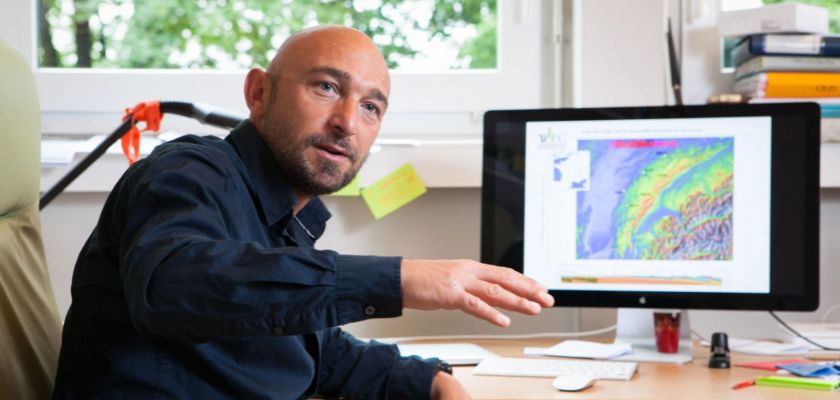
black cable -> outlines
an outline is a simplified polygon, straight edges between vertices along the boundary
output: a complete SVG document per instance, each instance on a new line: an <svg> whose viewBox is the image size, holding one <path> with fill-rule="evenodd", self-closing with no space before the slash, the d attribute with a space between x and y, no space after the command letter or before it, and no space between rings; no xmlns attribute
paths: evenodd
<svg viewBox="0 0 840 400"><path fill-rule="evenodd" d="M667 26L666 39L668 47L669 61L669 71L670 71L672 87L676 106L683 106L683 101L681 93L681 82L679 65L677 58L671 26L671 21L668 17Z"/></svg>
<svg viewBox="0 0 840 400"><path fill-rule="evenodd" d="M106 152L108 148L119 140L130 130L132 123L131 118L126 117L120 126L110 134L84 158L76 165L52 187L43 194L39 201L39 209L42 210L81 174ZM171 113L195 119L204 124L230 129L241 123L244 117L223 111L215 110L196 103L172 101L161 101L159 105L161 114Z"/></svg>
<svg viewBox="0 0 840 400"><path fill-rule="evenodd" d="M113 144L117 142L122 136L130 130L131 126L131 120L127 119L116 129L110 134L85 157L79 163L72 167L68 173L64 176L41 196L39 202L39 210L43 210L53 199L63 192L63 190L97 160L101 156L106 153L107 149Z"/></svg>
<svg viewBox="0 0 840 400"><path fill-rule="evenodd" d="M243 121L245 117L222 110L213 109L200 103L196 103L176 101L160 101L160 110L161 114L175 114L195 119L201 123L211 125L229 130L233 128Z"/></svg>
<svg viewBox="0 0 840 400"><path fill-rule="evenodd" d="M704 341L710 343L712 342L700 333L693 329L691 329L690 332L693 335L698 338L702 343Z"/></svg>
<svg viewBox="0 0 840 400"><path fill-rule="evenodd" d="M775 319L783 326L792 333L798 337L806 341L807 342L816 346L822 350L835 351L840 351L840 348L833 348L825 346L815 342L812 340L804 336L797 331L791 327L786 323L772 311L768 311L771 316Z"/></svg>

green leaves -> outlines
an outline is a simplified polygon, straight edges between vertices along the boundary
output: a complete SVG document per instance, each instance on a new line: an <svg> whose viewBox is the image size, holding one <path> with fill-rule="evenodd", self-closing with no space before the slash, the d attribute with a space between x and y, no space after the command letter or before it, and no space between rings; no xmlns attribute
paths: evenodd
<svg viewBox="0 0 840 400"><path fill-rule="evenodd" d="M142 0L38 0L43 4L39 9L40 60L42 66L72 67L87 59L92 67L133 68L212 68L235 69L267 64L285 38L295 31L318 24L331 24L351 26L370 36L381 49L390 67L396 68L417 55L418 34L426 34L427 41L437 38L441 43L459 49L453 68L494 68L496 64L496 0L468 0L456 1L434 0L350 0L338 1L316 0Z"/></svg>

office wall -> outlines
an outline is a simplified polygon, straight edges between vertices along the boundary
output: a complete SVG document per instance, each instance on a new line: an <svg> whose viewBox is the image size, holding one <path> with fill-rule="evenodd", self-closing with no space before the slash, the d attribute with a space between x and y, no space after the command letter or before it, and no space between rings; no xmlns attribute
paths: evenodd
<svg viewBox="0 0 840 400"><path fill-rule="evenodd" d="M667 69L667 52L665 44L664 25L668 8L664 0L640 0L624 1L602 0L579 0L574 3L576 8L573 34L576 45L572 53L570 81L564 82L566 87L574 91L571 107L597 107L648 105L664 105L669 98L670 88Z"/></svg>

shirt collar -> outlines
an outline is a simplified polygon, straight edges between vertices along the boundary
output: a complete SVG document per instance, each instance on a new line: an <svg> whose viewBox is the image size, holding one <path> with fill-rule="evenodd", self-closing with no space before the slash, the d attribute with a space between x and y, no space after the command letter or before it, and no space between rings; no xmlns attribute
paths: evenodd
<svg viewBox="0 0 840 400"><path fill-rule="evenodd" d="M226 140L235 148L246 168L264 216L269 225L273 225L281 221L286 225L292 220L292 207L296 200L294 195L267 145L259 134L256 128L249 120L245 120L232 130ZM327 220L332 216L319 198L313 197L297 215L298 219L312 235L314 240L318 238L323 234Z"/></svg>

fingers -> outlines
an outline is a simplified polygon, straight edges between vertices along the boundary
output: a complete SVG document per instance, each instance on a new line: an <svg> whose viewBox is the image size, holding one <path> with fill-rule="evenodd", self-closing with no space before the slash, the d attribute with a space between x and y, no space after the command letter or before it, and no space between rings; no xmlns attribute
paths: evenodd
<svg viewBox="0 0 840 400"><path fill-rule="evenodd" d="M505 289L498 284L481 281L477 281L474 287L466 289L471 293L490 305L496 307L500 307L509 310L526 314L535 315L539 313L542 308L540 304L519 296Z"/></svg>
<svg viewBox="0 0 840 400"><path fill-rule="evenodd" d="M510 319L494 307L531 315L538 314L542 308L553 305L553 298L547 293L547 289L532 279L524 276L511 269L483 264L469 260L409 260L403 259L401 267L401 282L403 290L403 307L428 310L441 309L460 309L469 314L499 326L506 327L510 325Z"/></svg>
<svg viewBox="0 0 840 400"><path fill-rule="evenodd" d="M489 282L497 284L506 289L514 294L536 303L544 307L551 307L554 303L554 299L548 292L546 288L531 278L521 274L509 268L504 267L500 267L484 264L480 264L480 279Z"/></svg>
<svg viewBox="0 0 840 400"><path fill-rule="evenodd" d="M464 292L461 298L463 302L458 308L467 313L501 327L508 327L511 321L508 317L486 303L479 298L467 292Z"/></svg>

